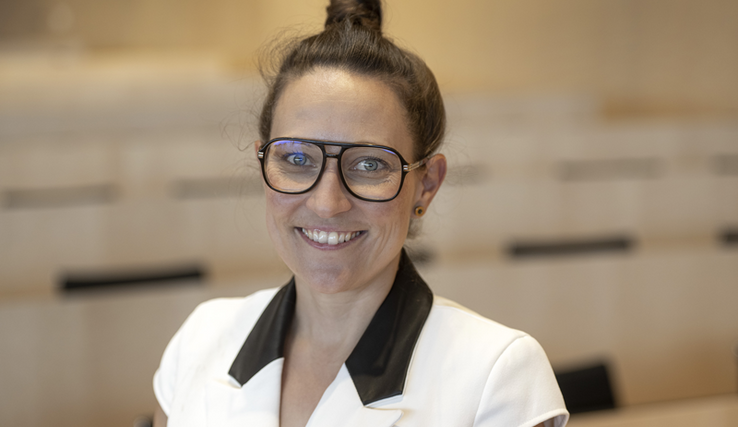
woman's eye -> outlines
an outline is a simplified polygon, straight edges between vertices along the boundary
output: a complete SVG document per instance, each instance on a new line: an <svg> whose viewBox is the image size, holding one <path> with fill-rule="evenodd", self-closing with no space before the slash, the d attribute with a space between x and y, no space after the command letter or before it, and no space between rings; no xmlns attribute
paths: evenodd
<svg viewBox="0 0 738 427"><path fill-rule="evenodd" d="M378 160L374 159L364 159L357 163L356 169L364 171L375 171L379 170L382 166Z"/></svg>
<svg viewBox="0 0 738 427"><path fill-rule="evenodd" d="M291 163L291 164L299 166L303 166L309 164L309 160L308 160L307 156L301 153L293 153L295 154L291 154L286 157L287 162Z"/></svg>

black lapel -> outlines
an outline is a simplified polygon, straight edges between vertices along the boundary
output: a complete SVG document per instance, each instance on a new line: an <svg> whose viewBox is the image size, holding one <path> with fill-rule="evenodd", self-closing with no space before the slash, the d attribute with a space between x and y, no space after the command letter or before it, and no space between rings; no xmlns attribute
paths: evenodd
<svg viewBox="0 0 738 427"><path fill-rule="evenodd" d="M363 404L367 405L380 400L402 394L407 373L415 345L432 306L433 294L419 275L403 249L397 274L393 285L388 295L375 314L368 327L345 363L361 399Z"/></svg>
<svg viewBox="0 0 738 427"><path fill-rule="evenodd" d="M266 308L252 330L235 359L228 373L243 386L249 380L266 365L279 358L283 357L285 340L295 311L296 294L294 276L287 284L280 289Z"/></svg>
<svg viewBox="0 0 738 427"><path fill-rule="evenodd" d="M367 405L380 400L402 394L403 389L414 347L432 306L433 295L403 250L394 283L388 295L378 309L366 330L345 363L363 404ZM229 374L242 385L266 365L283 356L284 344L294 313L296 293L293 279L278 292L261 316L231 366Z"/></svg>

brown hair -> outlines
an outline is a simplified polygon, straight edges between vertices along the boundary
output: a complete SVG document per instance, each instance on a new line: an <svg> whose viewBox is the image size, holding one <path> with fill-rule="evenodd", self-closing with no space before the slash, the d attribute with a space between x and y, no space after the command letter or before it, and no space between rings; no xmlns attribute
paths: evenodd
<svg viewBox="0 0 738 427"><path fill-rule="evenodd" d="M318 67L335 68L379 79L387 84L396 94L407 112L409 128L415 144L414 161L432 155L442 143L446 122L445 111L441 94L434 76L423 60L416 55L398 47L383 35L381 29L382 21L381 0L331 0L328 6L324 32L295 41L285 47L278 56L276 73L271 74L265 71L263 64L261 68L268 90L259 119L259 133L262 141L269 141L275 107L284 88L291 82Z"/></svg>

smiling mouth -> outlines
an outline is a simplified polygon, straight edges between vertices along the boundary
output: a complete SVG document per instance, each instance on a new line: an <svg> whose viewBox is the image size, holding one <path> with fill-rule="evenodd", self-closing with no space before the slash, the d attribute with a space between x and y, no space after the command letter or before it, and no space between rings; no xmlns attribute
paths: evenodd
<svg viewBox="0 0 738 427"><path fill-rule="evenodd" d="M363 233L362 231L348 232L333 232L335 231L328 232L317 229L309 230L301 228L302 233L309 239L317 243L332 245L336 245L347 242L357 237Z"/></svg>

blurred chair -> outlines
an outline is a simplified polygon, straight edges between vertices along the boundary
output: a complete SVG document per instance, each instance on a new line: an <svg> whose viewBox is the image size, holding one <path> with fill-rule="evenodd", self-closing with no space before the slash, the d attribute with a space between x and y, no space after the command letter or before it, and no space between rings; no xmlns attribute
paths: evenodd
<svg viewBox="0 0 738 427"><path fill-rule="evenodd" d="M153 425L153 416L143 415L136 418L133 423L133 427L152 427Z"/></svg>
<svg viewBox="0 0 738 427"><path fill-rule="evenodd" d="M569 370L556 372L556 377L565 401L567 408L571 414L593 411L611 409L616 407L613 391L607 367L605 363L599 363Z"/></svg>

